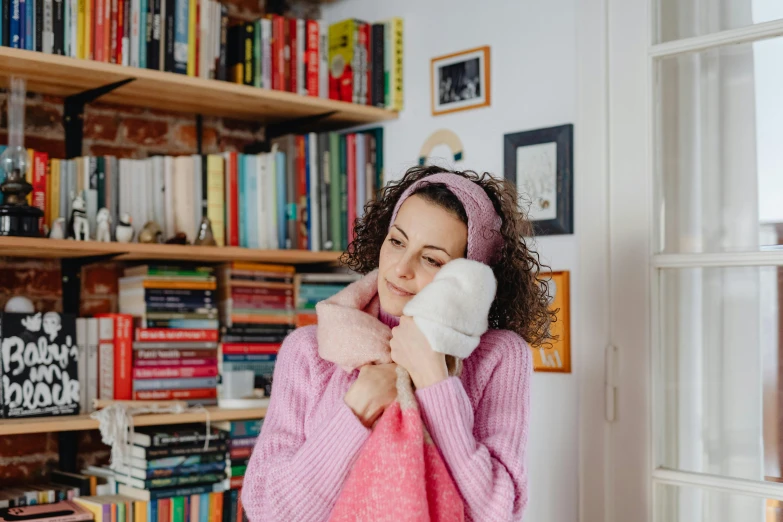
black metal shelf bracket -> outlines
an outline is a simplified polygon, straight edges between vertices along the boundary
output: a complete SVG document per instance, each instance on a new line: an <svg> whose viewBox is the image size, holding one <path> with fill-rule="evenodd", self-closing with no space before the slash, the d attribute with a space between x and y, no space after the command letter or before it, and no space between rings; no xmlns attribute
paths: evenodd
<svg viewBox="0 0 783 522"><path fill-rule="evenodd" d="M83 115L85 105L114 90L135 80L135 78L128 78L120 81L66 97L64 101L63 123L65 135L65 140L66 158L70 159L78 157L82 155L83 135Z"/></svg>
<svg viewBox="0 0 783 522"><path fill-rule="evenodd" d="M116 257L122 253L113 253L91 256L60 259L61 273L62 309L64 313L78 315L80 310L81 288L81 270L84 266L94 263L108 261ZM63 431L58 434L59 469L68 472L77 472L78 432L74 431Z"/></svg>
<svg viewBox="0 0 783 522"><path fill-rule="evenodd" d="M196 119L196 133L197 155L203 155L203 117L201 114L197 114Z"/></svg>

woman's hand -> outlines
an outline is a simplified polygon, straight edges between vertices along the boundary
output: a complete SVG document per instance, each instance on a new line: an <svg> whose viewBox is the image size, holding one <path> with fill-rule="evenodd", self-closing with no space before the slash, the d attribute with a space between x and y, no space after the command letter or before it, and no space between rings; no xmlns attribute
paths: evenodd
<svg viewBox="0 0 783 522"><path fill-rule="evenodd" d="M421 389L438 383L448 378L448 372L445 354L433 351L427 339L415 323L412 317L402 315L399 326L392 329L392 338L390 342L392 360L399 365L407 370L416 388Z"/></svg>
<svg viewBox="0 0 783 522"><path fill-rule="evenodd" d="M343 401L348 405L364 426L370 428L388 405L396 399L397 393L396 381L397 377L396 372L397 364L391 363L374 365L370 364L361 367L357 378L346 393Z"/></svg>

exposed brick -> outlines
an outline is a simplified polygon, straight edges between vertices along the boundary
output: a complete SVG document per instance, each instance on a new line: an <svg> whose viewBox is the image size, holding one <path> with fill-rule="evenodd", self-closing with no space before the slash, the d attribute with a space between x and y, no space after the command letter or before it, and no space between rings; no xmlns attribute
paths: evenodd
<svg viewBox="0 0 783 522"><path fill-rule="evenodd" d="M117 138L120 122L118 115L109 115L90 113L85 116L84 127L84 137L96 140L113 141Z"/></svg>
<svg viewBox="0 0 783 522"><path fill-rule="evenodd" d="M47 131L62 132L62 111L46 105L34 103L35 104L28 104L25 109L25 124L26 130L34 131L40 129L46 129Z"/></svg>
<svg viewBox="0 0 783 522"><path fill-rule="evenodd" d="M84 268L82 274L82 288L84 293L94 296L103 296L116 294L118 291L118 278L122 273L122 267L113 263L103 263L90 265Z"/></svg>
<svg viewBox="0 0 783 522"><path fill-rule="evenodd" d="M62 138L49 138L36 136L26 132L24 139L24 143L25 147L29 148L49 154L50 158L65 158L65 144ZM0 143L4 144L8 144L8 137L6 131L0 131Z"/></svg>
<svg viewBox="0 0 783 522"><path fill-rule="evenodd" d="M16 457L30 453L34 451L38 451L47 449L47 433L33 433L35 434L15 435L0 437L0 458Z"/></svg>
<svg viewBox="0 0 783 522"><path fill-rule="evenodd" d="M90 144L87 148L87 153L96 156L115 156L119 158L132 158L139 157L140 151L136 148L117 146L98 144Z"/></svg>
<svg viewBox="0 0 783 522"><path fill-rule="evenodd" d="M262 125L257 122L233 119L222 119L222 129L229 131L238 131L255 135L262 130Z"/></svg>
<svg viewBox="0 0 783 522"><path fill-rule="evenodd" d="M185 150L189 150L195 152L197 149L197 134L195 125L179 125L174 134L174 139L177 146ZM217 146L217 132L215 128L205 126L202 130L202 147L204 150L213 148Z"/></svg>
<svg viewBox="0 0 783 522"><path fill-rule="evenodd" d="M122 123L124 130L124 136L129 142L141 145L160 145L167 142L169 126L167 121L149 121L138 118L125 118Z"/></svg>
<svg viewBox="0 0 783 522"><path fill-rule="evenodd" d="M89 107L85 112L90 112L114 114L128 114L137 115L144 114L147 110L146 108L101 102L96 102Z"/></svg>
<svg viewBox="0 0 783 522"><path fill-rule="evenodd" d="M91 297L82 297L80 304L80 309L79 314L82 316L93 316L102 313L113 313L118 311L116 298L110 297L99 298Z"/></svg>
<svg viewBox="0 0 783 522"><path fill-rule="evenodd" d="M257 140L250 138L239 138L231 136L220 136L218 139L218 145L221 151L235 151L242 152L244 149L244 147L255 142Z"/></svg>
<svg viewBox="0 0 783 522"><path fill-rule="evenodd" d="M41 95L41 100L47 103L55 104L56 105L60 105L64 104L64 98L55 96L47 95Z"/></svg>

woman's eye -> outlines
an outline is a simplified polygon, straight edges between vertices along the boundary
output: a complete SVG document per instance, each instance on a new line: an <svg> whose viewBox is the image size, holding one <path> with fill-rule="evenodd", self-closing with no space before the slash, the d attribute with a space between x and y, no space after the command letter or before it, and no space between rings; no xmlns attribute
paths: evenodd
<svg viewBox="0 0 783 522"><path fill-rule="evenodd" d="M425 257L425 261L432 266L438 268L442 266L442 263L434 259L429 257Z"/></svg>
<svg viewBox="0 0 783 522"><path fill-rule="evenodd" d="M394 238L390 238L389 241L394 247L400 247L402 246L402 242Z"/></svg>

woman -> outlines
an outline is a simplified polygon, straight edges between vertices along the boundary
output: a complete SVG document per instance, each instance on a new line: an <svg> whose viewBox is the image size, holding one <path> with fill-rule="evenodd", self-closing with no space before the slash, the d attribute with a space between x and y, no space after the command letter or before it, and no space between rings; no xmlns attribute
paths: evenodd
<svg viewBox="0 0 783 522"><path fill-rule="evenodd" d="M469 172L450 172L438 167L413 167L399 182L388 185L356 224L355 238L342 258L345 264L360 273L377 275L377 320L393 328L388 363L367 365L350 372L320 357L315 325L298 329L287 337L279 353L274 378L274 388L264 425L245 476L241 500L250 521L327 521L351 469L376 420L396 397L396 365L409 372L425 426L442 456L464 502L466 520L519 520L527 502L527 481L524 461L528 430L531 359L528 345L547 341L553 313L549 311L546 283L538 279L540 267L536 253L528 249L522 237L530 235L530 226L518 208L515 189L503 181ZM497 282L497 293L489 314L490 330L483 335L479 345L464 362L460 376L449 376L446 356L431 349L415 322L401 313L406 303L429 283L444 264L463 256L492 266ZM360 351L362 339L352 340Z"/></svg>

